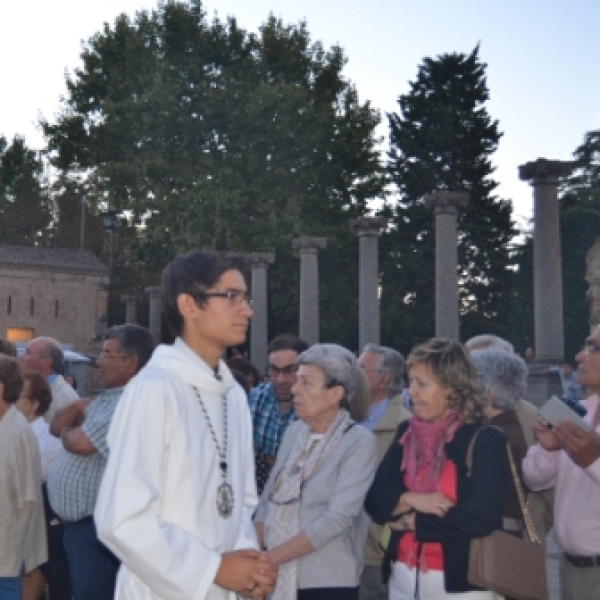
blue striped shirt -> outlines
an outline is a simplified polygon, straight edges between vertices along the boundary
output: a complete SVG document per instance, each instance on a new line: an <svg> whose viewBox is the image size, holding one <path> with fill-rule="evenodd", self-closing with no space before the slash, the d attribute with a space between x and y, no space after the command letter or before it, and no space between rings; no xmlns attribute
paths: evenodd
<svg viewBox="0 0 600 600"><path fill-rule="evenodd" d="M287 428L296 418L293 407L283 414L279 409L279 403L273 392L272 383L263 383L253 389L250 394L249 403L252 415L254 439L254 446L261 449L265 453L272 456L276 456L284 434Z"/></svg>
<svg viewBox="0 0 600 600"><path fill-rule="evenodd" d="M99 488L108 458L108 449L106 438L112 417L124 388L120 387L104 391L99 395L86 407L82 430L96 449L96 453L88 455L73 454L63 447L51 467L48 475L47 486L51 506L61 519L68 521L75 521L91 515L94 509Z"/></svg>

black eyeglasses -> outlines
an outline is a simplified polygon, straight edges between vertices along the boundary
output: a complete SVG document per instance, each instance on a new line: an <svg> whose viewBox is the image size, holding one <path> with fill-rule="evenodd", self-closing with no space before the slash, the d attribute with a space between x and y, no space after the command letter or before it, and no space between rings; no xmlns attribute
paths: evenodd
<svg viewBox="0 0 600 600"><path fill-rule="evenodd" d="M271 364L269 364L267 368L267 372L269 376L273 378L277 378L282 374L286 379L295 377L299 367L297 364L293 364L287 365L281 368Z"/></svg>
<svg viewBox="0 0 600 600"><path fill-rule="evenodd" d="M599 345L592 341L586 341L583 346L583 351L587 353L585 354L599 353L600 351L600 345Z"/></svg>
<svg viewBox="0 0 600 600"><path fill-rule="evenodd" d="M221 298L226 298L232 306L239 306L245 302L251 308L254 301L248 292L239 290L232 290L224 292L199 292L193 296L195 300L201 300L212 297Z"/></svg>

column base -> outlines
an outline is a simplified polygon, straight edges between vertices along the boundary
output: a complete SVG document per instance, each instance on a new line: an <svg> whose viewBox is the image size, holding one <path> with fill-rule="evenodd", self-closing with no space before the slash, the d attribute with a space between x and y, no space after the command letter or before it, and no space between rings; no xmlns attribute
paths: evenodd
<svg viewBox="0 0 600 600"><path fill-rule="evenodd" d="M554 395L560 398L563 390L561 380L558 372L548 372L549 364L534 363L529 366L528 386L525 399L535 405L539 407L543 406L548 399ZM553 365L558 364L553 361Z"/></svg>

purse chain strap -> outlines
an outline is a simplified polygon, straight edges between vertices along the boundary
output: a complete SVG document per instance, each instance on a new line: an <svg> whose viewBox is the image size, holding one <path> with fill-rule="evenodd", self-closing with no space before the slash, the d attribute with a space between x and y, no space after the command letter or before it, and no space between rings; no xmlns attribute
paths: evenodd
<svg viewBox="0 0 600 600"><path fill-rule="evenodd" d="M529 539L533 543L541 544L542 542L537 535L525 498L524 494L514 461L512 451L508 440L506 445L512 476L523 516ZM467 476L470 477L472 468L472 459L475 442L483 428L479 428L473 436L468 446L466 459L467 471ZM502 431L499 427L492 425L495 428Z"/></svg>
<svg viewBox="0 0 600 600"><path fill-rule="evenodd" d="M519 502L523 516L529 538L531 542L541 544L541 541L537 535L527 504L518 474L514 462L512 451L509 443L507 442L506 446L512 474Z"/></svg>

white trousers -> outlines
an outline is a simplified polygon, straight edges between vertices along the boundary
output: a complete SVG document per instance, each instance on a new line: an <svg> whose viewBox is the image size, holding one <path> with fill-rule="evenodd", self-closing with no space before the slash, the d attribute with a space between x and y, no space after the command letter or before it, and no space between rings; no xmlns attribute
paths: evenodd
<svg viewBox="0 0 600 600"><path fill-rule="evenodd" d="M485 591L473 591L458 593L449 593L445 591L443 571L431 570L425 573L419 572L419 600L493 600L497 597L493 592ZM417 572L416 568L409 569L405 563L395 561L389 583L389 600L415 600L415 588Z"/></svg>

